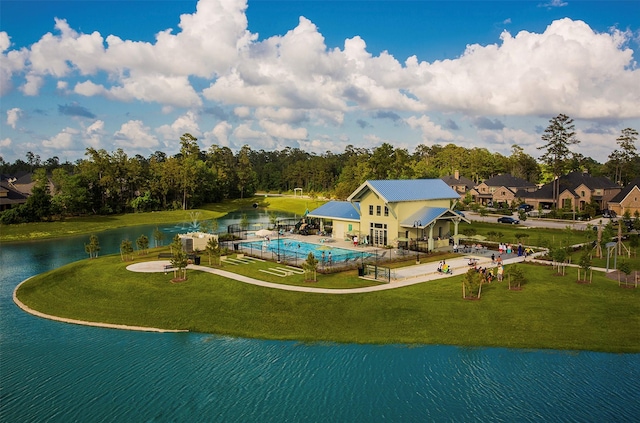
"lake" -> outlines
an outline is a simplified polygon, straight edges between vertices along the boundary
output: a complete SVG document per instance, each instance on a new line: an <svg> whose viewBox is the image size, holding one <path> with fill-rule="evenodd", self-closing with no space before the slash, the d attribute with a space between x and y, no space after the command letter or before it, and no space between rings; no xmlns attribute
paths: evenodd
<svg viewBox="0 0 640 423"><path fill-rule="evenodd" d="M89 236L51 241L0 244L0 422L300 422L497 421L640 422L640 354L610 354L589 352L436 346L311 344L247 339L192 333L143 333L85 327L44 320L24 313L11 301L12 290L24 279L72 261L85 259L84 245ZM134 240L144 232L152 240L153 225L143 227L120 229L98 234L103 254L117 253L122 239ZM266 214L248 211L250 220L268 222ZM230 223L239 223L239 214L219 221L221 229ZM167 241L173 234L167 228Z"/></svg>

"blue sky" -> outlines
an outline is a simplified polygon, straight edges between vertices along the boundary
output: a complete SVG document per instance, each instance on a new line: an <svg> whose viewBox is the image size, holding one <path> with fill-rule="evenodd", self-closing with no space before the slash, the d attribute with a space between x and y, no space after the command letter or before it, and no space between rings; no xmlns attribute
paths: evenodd
<svg viewBox="0 0 640 423"><path fill-rule="evenodd" d="M215 144L237 150L245 144L258 151L293 147L316 153L344 151L347 145L372 148L386 142L413 152L417 146L454 143L468 148L478 147L508 155L515 143L537 158L540 135L551 117L563 112L574 119L581 144L574 150L604 163L622 129L630 127L640 130L639 1L247 1L237 0L167 1L70 1L0 0L0 155L7 161L23 158L30 151L45 159L56 155L62 161L82 158L87 146L148 156L158 149L172 155L179 150L179 136L187 131L198 137L202 150Z"/></svg>

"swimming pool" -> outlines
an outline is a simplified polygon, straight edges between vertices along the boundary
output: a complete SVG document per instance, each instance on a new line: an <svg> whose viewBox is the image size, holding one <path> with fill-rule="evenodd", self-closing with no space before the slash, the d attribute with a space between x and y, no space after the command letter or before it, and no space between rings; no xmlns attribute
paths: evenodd
<svg viewBox="0 0 640 423"><path fill-rule="evenodd" d="M362 251L357 251L331 246L324 244L319 245L293 239L283 238L277 239L244 242L240 243L240 247L245 253L263 256L265 252L276 258L279 253L281 260L291 262L305 261L309 253L312 252L317 260L322 264L341 264L353 262L359 259L371 258L372 254Z"/></svg>

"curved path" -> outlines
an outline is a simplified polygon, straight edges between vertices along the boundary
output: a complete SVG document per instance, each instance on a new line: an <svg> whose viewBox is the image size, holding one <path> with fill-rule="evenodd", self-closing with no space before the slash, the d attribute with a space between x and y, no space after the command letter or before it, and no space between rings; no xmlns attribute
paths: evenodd
<svg viewBox="0 0 640 423"><path fill-rule="evenodd" d="M198 265L188 265L188 269L198 270L241 282L269 288L291 291L326 294L355 294L395 289L428 281L450 277L454 274L444 274L437 272L438 262L430 262L396 270L396 275L398 279L391 282L367 287L335 289L281 284L268 282L226 271ZM164 272L165 266L170 265L168 259L137 263L127 266L127 270L138 272ZM468 257L462 257L446 261L454 270L455 274L460 274L468 270ZM478 256L480 266L488 266L491 262L490 258ZM505 264L523 261L525 257L516 257L504 260Z"/></svg>

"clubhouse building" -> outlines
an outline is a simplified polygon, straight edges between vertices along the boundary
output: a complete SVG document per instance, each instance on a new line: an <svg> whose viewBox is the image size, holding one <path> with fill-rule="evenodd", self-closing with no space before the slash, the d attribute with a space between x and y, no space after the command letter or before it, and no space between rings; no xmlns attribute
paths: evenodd
<svg viewBox="0 0 640 423"><path fill-rule="evenodd" d="M308 217L332 221L332 237L338 238L358 237L359 243L374 246L386 246L404 242L424 242L429 251L448 246L451 238L457 239L459 223L463 221L470 223L466 218L452 210L461 196L441 179L418 179L414 180L367 180L349 196L346 201L331 201L309 213Z"/></svg>

